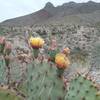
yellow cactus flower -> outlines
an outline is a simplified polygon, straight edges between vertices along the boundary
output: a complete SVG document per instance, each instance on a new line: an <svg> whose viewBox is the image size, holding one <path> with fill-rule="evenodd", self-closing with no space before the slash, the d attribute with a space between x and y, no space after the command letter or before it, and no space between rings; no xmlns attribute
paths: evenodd
<svg viewBox="0 0 100 100"><path fill-rule="evenodd" d="M43 46L44 42L44 40L43 39L39 37L34 37L36 38L32 37L31 37L29 41L31 46L33 47L31 48L37 49L41 48Z"/></svg>
<svg viewBox="0 0 100 100"><path fill-rule="evenodd" d="M70 63L69 59L66 57L67 56L62 53L60 53L56 55L55 58L55 63L56 63L58 68L60 68L64 69L68 67Z"/></svg>

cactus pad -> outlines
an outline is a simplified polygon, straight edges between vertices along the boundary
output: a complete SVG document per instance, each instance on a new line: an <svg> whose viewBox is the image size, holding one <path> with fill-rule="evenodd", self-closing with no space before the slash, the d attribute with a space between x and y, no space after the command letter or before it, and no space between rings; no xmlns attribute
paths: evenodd
<svg viewBox="0 0 100 100"><path fill-rule="evenodd" d="M100 93L98 96L98 89L97 88L92 81L87 79L86 77L82 77L80 74L79 76L72 80L72 83L71 81L70 85L67 95L65 96L65 100L100 100Z"/></svg>
<svg viewBox="0 0 100 100"><path fill-rule="evenodd" d="M62 78L57 77L56 68L55 66L50 66L46 63L43 63L42 65L38 63L36 63L32 66L27 66L29 67L28 70L28 85L27 83L28 87L27 85L28 89L28 100L64 100L65 93L66 89L65 88L62 80L60 79Z"/></svg>

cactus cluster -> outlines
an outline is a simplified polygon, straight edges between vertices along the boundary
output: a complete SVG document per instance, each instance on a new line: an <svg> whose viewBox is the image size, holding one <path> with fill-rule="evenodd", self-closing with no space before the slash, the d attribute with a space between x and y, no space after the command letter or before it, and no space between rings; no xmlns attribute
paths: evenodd
<svg viewBox="0 0 100 100"><path fill-rule="evenodd" d="M100 94L96 85L93 81L92 83L92 80L86 77L87 76L84 77L79 74L78 76L73 79L70 83L70 84L66 97L65 95L65 100L100 100Z"/></svg>
<svg viewBox="0 0 100 100"><path fill-rule="evenodd" d="M87 78L87 76L84 77L79 74L70 82L69 88L67 88L63 75L65 69L69 67L70 62L68 58L67 57L70 52L69 48L65 48L62 52L60 52L56 50L52 50L48 53L50 58L53 63L52 66L45 60L42 60L43 63L41 63L41 62L38 58L39 49L43 46L44 42L44 40L40 38L35 38L31 37L29 42L32 48L32 53L30 57L34 59L30 59L30 61L26 63L27 67L25 71L26 72L25 75L26 81L24 82L19 86L17 86L17 88L14 86L13 85L10 89L13 87L17 92L17 89L24 93L25 95L25 99L28 100L100 100L100 93L98 90L98 89L95 84L91 80ZM22 79L20 77L22 74L20 68L21 67L17 64L17 60L11 64L9 65L10 57L11 47L9 44L7 45L2 45L2 41L0 41L1 42L0 46L1 50L3 49L4 51L5 52L1 51L3 55L4 56L0 56L1 57L0 62L0 83L7 81L7 85L10 86L13 84L13 81L16 82ZM7 78L5 75L5 68L7 71ZM9 93L7 93L7 96L9 96ZM6 47L4 48L2 48L2 46ZM11 70L11 66L13 67ZM2 100L4 100L3 98ZM20 100L19 98L18 100ZM12 70L12 73L11 72ZM12 78L11 76L12 75ZM8 79L5 79L6 78Z"/></svg>

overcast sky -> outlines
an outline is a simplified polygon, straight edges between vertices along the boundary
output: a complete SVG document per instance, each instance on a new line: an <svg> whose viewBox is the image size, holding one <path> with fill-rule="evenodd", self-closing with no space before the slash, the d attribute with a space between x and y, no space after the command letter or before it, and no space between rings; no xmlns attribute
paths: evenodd
<svg viewBox="0 0 100 100"><path fill-rule="evenodd" d="M50 2L54 4L54 6L60 5L66 2L72 1L79 2L86 2L90 0L0 0L0 22L5 20L8 19L24 15L35 12L36 11L37 11L45 6L45 3L49 1ZM100 2L100 0L91 0L93 1Z"/></svg>

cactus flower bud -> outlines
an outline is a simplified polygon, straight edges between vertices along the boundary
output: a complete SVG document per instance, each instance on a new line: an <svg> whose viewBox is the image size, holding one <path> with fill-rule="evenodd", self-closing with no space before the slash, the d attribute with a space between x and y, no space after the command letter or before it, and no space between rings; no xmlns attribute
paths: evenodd
<svg viewBox="0 0 100 100"><path fill-rule="evenodd" d="M5 37L0 37L0 44L5 44Z"/></svg>
<svg viewBox="0 0 100 100"><path fill-rule="evenodd" d="M58 53L55 57L55 63L57 64L57 68L64 69L68 67L70 63L69 59L67 58L65 54L61 53Z"/></svg>
<svg viewBox="0 0 100 100"><path fill-rule="evenodd" d="M70 50L67 46L67 48L64 48L62 52L67 55L70 54Z"/></svg>
<svg viewBox="0 0 100 100"><path fill-rule="evenodd" d="M11 42L6 42L5 45L5 54L8 55L12 52L11 51L12 47Z"/></svg>

